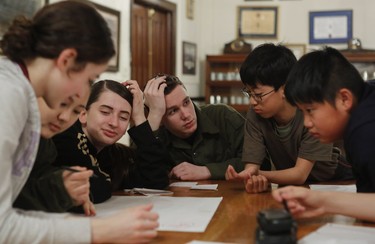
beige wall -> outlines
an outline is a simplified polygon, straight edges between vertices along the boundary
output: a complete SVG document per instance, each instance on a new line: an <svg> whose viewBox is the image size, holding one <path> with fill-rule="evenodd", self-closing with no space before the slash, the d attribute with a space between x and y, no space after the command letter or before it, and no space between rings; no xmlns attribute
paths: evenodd
<svg viewBox="0 0 375 244"><path fill-rule="evenodd" d="M218 54L222 53L224 44L236 38L237 14L238 6L278 6L279 11L278 26L278 30L279 34L277 40L273 39L255 40L247 39L254 47L265 42L301 43L306 44L308 50L319 48L320 46L308 44L309 40L309 11L344 10L353 9L353 36L361 39L363 47L368 48L375 48L375 34L372 27L375 22L375 17L374 13L375 7L375 1L369 0L295 0L283 1L279 0L265 1L224 0L202 0L195 2L199 2L201 14L200 19L200 34L199 45L199 57L202 69L206 54ZM338 48L347 48L345 44L331 46ZM199 79L204 83L204 69ZM200 94L204 94L203 85Z"/></svg>
<svg viewBox="0 0 375 244"><path fill-rule="evenodd" d="M194 0L195 4L194 19L186 19L186 0L169 0L177 5L176 70L176 74L185 84L191 96L196 97L204 95L204 67L206 55L210 55L221 54L225 43L232 41L236 38L237 14L238 6L278 6L279 10L278 27L278 39L262 40L247 40L255 47L260 44L266 42L302 43L307 45L308 50L319 48L319 46L313 45L308 45L309 32L308 23L308 15L309 11L343 10L353 9L353 36L361 39L363 47L375 49L375 35L372 27L375 22L375 1L371 0L287 0L255 1L233 0ZM121 81L129 79L136 79L136 77L130 77L130 59L131 55L130 44L130 0L90 0L96 3L119 10L121 14L120 68L118 72L109 72L102 74L101 78L110 79ZM197 71L196 75L183 75L181 66L182 60L182 42L184 41L196 43L198 48L197 65ZM346 48L346 45L332 45L337 48ZM55 2L60 0L50 0L50 2ZM127 138L122 141L126 142Z"/></svg>
<svg viewBox="0 0 375 244"><path fill-rule="evenodd" d="M195 4L195 15L193 21L186 18L186 0L169 0L177 5L177 16L176 75L184 81L191 96L195 97L204 95L204 64L206 55L221 54L225 43L232 41L236 38L237 14L238 6L278 6L279 10L278 27L278 39L262 40L248 40L254 47L264 42L305 43L308 49L315 49L320 47L315 45L312 46L308 45L308 15L309 11L340 10L353 9L353 36L361 39L362 45L366 48L375 48L375 35L372 29L372 23L375 23L375 1L371 0L287 0L255 1L233 0L194 0ZM121 35L120 68L118 72L107 72L100 77L117 80L136 79L136 77L130 77L130 4L130 0L91 0L94 2L121 11ZM185 41L196 43L198 48L197 75L183 75L181 66L182 60L182 42ZM345 48L347 45L332 45L337 48ZM50 0L51 3L59 0Z"/></svg>

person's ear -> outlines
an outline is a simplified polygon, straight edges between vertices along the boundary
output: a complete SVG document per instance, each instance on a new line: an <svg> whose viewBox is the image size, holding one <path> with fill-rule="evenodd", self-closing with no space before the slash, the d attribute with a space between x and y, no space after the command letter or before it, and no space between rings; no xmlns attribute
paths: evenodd
<svg viewBox="0 0 375 244"><path fill-rule="evenodd" d="M83 112L82 110L79 116L79 120L83 127L85 127L87 124L87 110L84 109Z"/></svg>
<svg viewBox="0 0 375 244"><path fill-rule="evenodd" d="M285 99L285 85L282 85L279 89L282 95L282 98Z"/></svg>
<svg viewBox="0 0 375 244"><path fill-rule="evenodd" d="M78 54L77 53L76 49L72 48L66 48L68 49L64 49L60 54L57 59L57 65L61 71L67 71L73 67L74 67L76 58Z"/></svg>
<svg viewBox="0 0 375 244"><path fill-rule="evenodd" d="M350 112L354 104L355 100L353 93L348 89L347 88L343 88L339 90L336 97L336 106L338 106L345 111Z"/></svg>

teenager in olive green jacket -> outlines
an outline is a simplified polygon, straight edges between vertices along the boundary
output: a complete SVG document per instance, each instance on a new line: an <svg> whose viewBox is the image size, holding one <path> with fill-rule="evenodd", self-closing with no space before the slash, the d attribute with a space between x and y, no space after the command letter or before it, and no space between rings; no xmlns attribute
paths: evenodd
<svg viewBox="0 0 375 244"><path fill-rule="evenodd" d="M150 80L147 84L144 91L146 102L148 104L150 113L148 118L153 129L157 135L166 145L175 164L171 166L170 176L182 180L225 179L225 172L228 166L231 165L238 170L243 170L243 165L241 161L242 154L244 126L245 120L243 116L232 108L224 104L210 105L206 105L198 108L191 100L184 85L177 77L170 75L163 75Z"/></svg>

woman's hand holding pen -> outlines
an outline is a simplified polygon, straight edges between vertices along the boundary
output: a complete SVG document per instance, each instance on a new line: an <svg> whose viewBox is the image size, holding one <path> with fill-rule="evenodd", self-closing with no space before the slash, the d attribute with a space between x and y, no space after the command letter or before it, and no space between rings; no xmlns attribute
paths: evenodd
<svg viewBox="0 0 375 244"><path fill-rule="evenodd" d="M64 185L68 193L73 201L75 206L83 205L84 211L85 209L85 214L90 216L95 214L95 210L93 205L90 200L90 184L89 179L93 174L93 170L88 170L84 167L74 166L69 169L65 169L63 172L63 179Z"/></svg>
<svg viewBox="0 0 375 244"><path fill-rule="evenodd" d="M312 191L304 187L287 186L289 187L284 187L273 191L272 194L275 200L279 202L287 201L285 202L289 210L294 216L299 217L313 217L318 216L325 213L324 203L324 199L327 198L324 192Z"/></svg>

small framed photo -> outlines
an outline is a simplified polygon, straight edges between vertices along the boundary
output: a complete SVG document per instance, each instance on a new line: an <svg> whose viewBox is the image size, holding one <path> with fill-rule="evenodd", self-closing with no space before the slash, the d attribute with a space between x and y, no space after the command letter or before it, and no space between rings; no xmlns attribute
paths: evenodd
<svg viewBox="0 0 375 244"><path fill-rule="evenodd" d="M188 42L183 42L183 53L182 57L183 57L182 63L183 67L183 74L188 74L195 75L196 73L196 63L197 49L196 44Z"/></svg>
<svg viewBox="0 0 375 244"><path fill-rule="evenodd" d="M33 15L41 8L46 4L48 4L48 0L30 0L26 1L20 0L3 0L1 1L0 2L0 39L1 41L2 37L12 22L14 18L20 15L26 16L28 18L32 18Z"/></svg>
<svg viewBox="0 0 375 244"><path fill-rule="evenodd" d="M189 19L193 20L194 18L194 12L195 0L186 0L186 17Z"/></svg>
<svg viewBox="0 0 375 244"><path fill-rule="evenodd" d="M283 44L283 45L291 50L297 59L297 60L303 56L306 52L306 45L304 44L288 43L287 43Z"/></svg>
<svg viewBox="0 0 375 244"><path fill-rule="evenodd" d="M309 12L309 43L312 44L335 43L347 43L348 40L352 38L353 25L352 21L353 15L353 10L339 10L337 11L327 11Z"/></svg>
<svg viewBox="0 0 375 244"><path fill-rule="evenodd" d="M111 31L112 37L115 47L116 55L109 61L109 65L107 71L111 71L115 72L119 70L119 63L120 41L120 25L121 21L120 16L120 12L114 9L109 8L105 6L100 5L96 3L91 2L96 8L97 10L103 17L106 21Z"/></svg>
<svg viewBox="0 0 375 244"><path fill-rule="evenodd" d="M266 38L275 39L277 38L278 14L278 7L268 6L240 6L238 9L238 37L247 38Z"/></svg>

